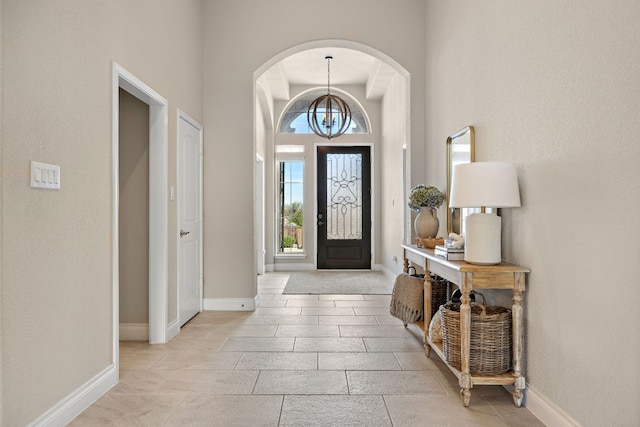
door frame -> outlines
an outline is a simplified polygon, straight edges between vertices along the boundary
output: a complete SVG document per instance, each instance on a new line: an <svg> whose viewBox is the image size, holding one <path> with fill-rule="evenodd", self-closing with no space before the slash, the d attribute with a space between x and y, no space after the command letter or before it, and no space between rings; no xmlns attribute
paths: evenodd
<svg viewBox="0 0 640 427"><path fill-rule="evenodd" d="M149 106L149 247L149 343L165 343L167 338L168 258L168 199L167 195L168 181L168 101L116 62L112 62L112 234L113 330L113 361L117 370L119 366L119 88L123 89Z"/></svg>
<svg viewBox="0 0 640 427"><path fill-rule="evenodd" d="M369 147L370 152L371 172L371 254L370 269L374 271L376 250L375 246L376 236L376 224L375 213L376 199L375 176L377 169L375 166L375 145L372 143L341 143L323 142L314 144L314 160L313 164L314 182L314 209L313 214L314 222L314 270L318 270L318 228L315 224L317 218L318 208L318 147L326 146L347 147L360 147L364 146Z"/></svg>
<svg viewBox="0 0 640 427"><path fill-rule="evenodd" d="M255 194L255 235L256 269L257 275L262 275L266 272L265 263L265 254L266 250L265 233L265 166L264 159L261 155L256 153L255 178L256 176L255 185L256 189Z"/></svg>
<svg viewBox="0 0 640 427"><path fill-rule="evenodd" d="M199 201L199 210L198 215L200 222L198 253L200 260L199 282L200 292L200 313L203 309L203 129L202 125L181 110L177 109L176 133L177 137L177 144L180 144L180 120L184 120L198 130L199 134L199 150L200 154L199 159L199 186L200 190L198 195ZM179 151L180 147L176 145L176 163L177 215L177 227L176 232L177 250L176 254L177 276L177 291L176 306L178 319L178 323L181 323L180 314L180 307L181 297L180 293L181 285L181 249L182 241L180 237L181 223L181 212L180 205L182 196L180 190L181 186L180 177L180 173L183 167L180 162L181 158Z"/></svg>

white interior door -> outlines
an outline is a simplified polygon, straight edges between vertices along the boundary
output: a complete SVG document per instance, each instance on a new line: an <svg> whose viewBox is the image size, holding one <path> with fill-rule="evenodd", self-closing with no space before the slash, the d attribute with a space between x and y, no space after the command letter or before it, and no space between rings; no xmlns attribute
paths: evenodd
<svg viewBox="0 0 640 427"><path fill-rule="evenodd" d="M178 169L177 173L178 185L178 219L179 225L178 264L179 314L181 326L201 311L202 301L202 138L202 127L183 113L179 112L178 125Z"/></svg>

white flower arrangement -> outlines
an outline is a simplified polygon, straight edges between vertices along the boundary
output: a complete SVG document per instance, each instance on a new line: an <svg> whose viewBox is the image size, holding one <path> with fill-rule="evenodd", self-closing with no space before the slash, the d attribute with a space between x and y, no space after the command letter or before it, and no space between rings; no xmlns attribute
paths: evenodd
<svg viewBox="0 0 640 427"><path fill-rule="evenodd" d="M412 188L410 192L408 205L412 210L419 211L421 207L426 207L437 208L441 206L445 198L445 194L433 186L427 186L420 184Z"/></svg>

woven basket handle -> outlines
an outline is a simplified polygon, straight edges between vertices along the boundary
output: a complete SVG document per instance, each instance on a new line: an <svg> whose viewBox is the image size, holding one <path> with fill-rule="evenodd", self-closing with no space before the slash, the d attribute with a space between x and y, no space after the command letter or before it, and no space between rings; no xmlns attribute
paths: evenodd
<svg viewBox="0 0 640 427"><path fill-rule="evenodd" d="M472 291L475 295L479 295L482 299L482 303L476 302L472 302L471 301L470 306L478 306L481 308L481 312L479 316L481 320L485 318L486 314L486 300L485 295L481 293L476 291Z"/></svg>

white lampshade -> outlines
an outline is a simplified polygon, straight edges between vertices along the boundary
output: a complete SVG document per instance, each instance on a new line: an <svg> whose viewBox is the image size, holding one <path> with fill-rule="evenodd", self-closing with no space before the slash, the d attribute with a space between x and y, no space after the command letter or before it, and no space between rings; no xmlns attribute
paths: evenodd
<svg viewBox="0 0 640 427"><path fill-rule="evenodd" d="M453 169L449 206L458 208L469 207L488 207L497 208L521 206L515 165L504 162L473 162L464 164L455 165Z"/></svg>
<svg viewBox="0 0 640 427"><path fill-rule="evenodd" d="M498 208L517 207L521 206L516 169L513 164L502 162L478 162L455 165L453 169L451 191L449 202L449 206L459 208ZM465 261L470 263L486 265L497 264L501 262L501 218L494 213L486 213L472 213L466 218L465 247Z"/></svg>

